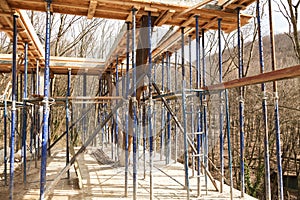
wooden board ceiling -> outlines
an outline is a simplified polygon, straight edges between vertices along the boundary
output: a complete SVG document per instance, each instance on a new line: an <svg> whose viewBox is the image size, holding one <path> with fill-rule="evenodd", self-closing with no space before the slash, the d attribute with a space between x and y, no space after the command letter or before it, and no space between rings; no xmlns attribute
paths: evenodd
<svg viewBox="0 0 300 200"><path fill-rule="evenodd" d="M237 25L237 19L236 8L244 9L256 0L218 0L220 1L205 0L191 6L185 5L178 5L174 0L174 4L143 0L53 0L51 4L51 12L58 13L85 16L89 19L93 17L131 21L133 8L137 9L137 22L143 16L148 14L150 10L152 15L156 17L155 26L168 25L183 27L187 27L187 34L194 34L195 21L194 17L199 15L199 29L218 29L217 19L222 17L222 30L226 32L230 32L236 29ZM11 39L13 27L12 20L12 13L18 11L20 16L18 20L18 49L23 50L25 41L29 43L29 58L33 68L37 58L40 62L42 68L44 64L44 49L33 28L30 21L25 13L20 9L46 12L46 0L0 0L0 31L6 32ZM122 32L117 43L112 49L105 64L105 70L112 64L116 63L116 55L118 55L120 60L125 58L126 31ZM169 48L178 48L178 44L172 40L178 39L178 31L172 36L171 36L153 51L153 56L156 56ZM52 69L52 73L62 74L67 72L67 68L72 66L64 64L65 68L56 66ZM241 25L247 24L251 17L247 15L241 14ZM75 68L75 74L80 69ZM137 31L137 36L140 34Z"/></svg>

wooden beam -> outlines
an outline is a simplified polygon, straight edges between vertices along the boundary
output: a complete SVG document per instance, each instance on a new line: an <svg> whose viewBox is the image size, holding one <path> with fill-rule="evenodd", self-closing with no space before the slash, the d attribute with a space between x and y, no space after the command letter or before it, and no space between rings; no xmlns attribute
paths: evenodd
<svg viewBox="0 0 300 200"><path fill-rule="evenodd" d="M93 18L97 7L98 1L96 0L90 0L89 9L88 10L87 19L92 19Z"/></svg>
<svg viewBox="0 0 300 200"><path fill-rule="evenodd" d="M175 18L179 17L196 9L200 9L213 0L205 0L203 1L202 1L191 7L187 9L186 9L175 16Z"/></svg>
<svg viewBox="0 0 300 200"><path fill-rule="evenodd" d="M174 15L175 11L176 10L167 10L163 12L162 12L157 19L154 24L154 25L159 26L161 26Z"/></svg>
<svg viewBox="0 0 300 200"><path fill-rule="evenodd" d="M195 21L195 19L194 15L191 15L188 20L184 21L181 25L181 27L185 27L188 26Z"/></svg>
<svg viewBox="0 0 300 200"><path fill-rule="evenodd" d="M5 12L11 12L11 9L7 1L8 0L0 0L0 8Z"/></svg>
<svg viewBox="0 0 300 200"><path fill-rule="evenodd" d="M264 83L268 82L277 81L285 79L289 79L293 78L300 77L300 65L290 67L281 69L274 71L268 72L261 74L253 76L241 78L242 79L237 79L222 83L214 85L208 86L205 88L202 88L209 91L235 88L240 87L251 85Z"/></svg>

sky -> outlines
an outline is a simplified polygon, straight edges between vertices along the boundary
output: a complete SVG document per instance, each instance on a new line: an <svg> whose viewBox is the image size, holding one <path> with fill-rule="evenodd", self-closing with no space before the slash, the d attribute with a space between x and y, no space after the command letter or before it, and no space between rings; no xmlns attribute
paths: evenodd
<svg viewBox="0 0 300 200"><path fill-rule="evenodd" d="M274 30L276 34L279 33L281 33L288 32L289 28L289 26L287 20L283 17L282 13L279 12L279 9L276 3L274 3L275 1L279 2L279 0L273 0L272 9L273 7L273 20ZM292 1L294 5L300 0L292 0ZM300 19L298 22L298 27L300 27ZM287 4L287 1L288 0L283 0L281 1L286 2L285 4Z"/></svg>

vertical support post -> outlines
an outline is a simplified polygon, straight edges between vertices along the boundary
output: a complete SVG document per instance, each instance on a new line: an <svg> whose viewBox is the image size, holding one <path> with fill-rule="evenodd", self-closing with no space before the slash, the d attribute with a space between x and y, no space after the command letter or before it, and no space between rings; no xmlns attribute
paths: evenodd
<svg viewBox="0 0 300 200"><path fill-rule="evenodd" d="M161 104L162 108L161 109L161 133L160 150L160 160L162 160L162 156L163 156L166 150L164 145L165 141L165 109L163 104ZM162 77L162 81L161 85L162 83L161 90L163 94L164 92L164 76L165 78L164 70L165 72L164 65L164 54L162 57L162 74L161 79Z"/></svg>
<svg viewBox="0 0 300 200"><path fill-rule="evenodd" d="M228 148L228 155L229 159L228 164L229 162L230 179L230 199L233 200L233 182L232 165L232 156L231 149L230 132L230 118L229 107L228 96L228 92L226 88L225 93L225 97L226 121L227 132Z"/></svg>
<svg viewBox="0 0 300 200"><path fill-rule="evenodd" d="M204 92L203 99L203 124L204 142L204 155L205 175L205 189L207 195L208 193L208 179L207 175L208 167L208 136L207 117L207 100L206 95ZM202 71L203 81L203 87L206 87L206 69L205 50L205 29L203 29L201 30L202 40L202 67L203 73Z"/></svg>
<svg viewBox="0 0 300 200"><path fill-rule="evenodd" d="M11 118L11 127L10 156L10 186L9 184L10 193L9 198L13 200L13 195L14 175L14 157L15 139L16 119L16 89L17 81L16 83L17 77L17 38L18 34L17 27L17 21L19 16L15 13L13 16L13 55L12 72L12 99Z"/></svg>
<svg viewBox="0 0 300 200"><path fill-rule="evenodd" d="M197 70L196 77L196 87L199 88L200 88L201 84L201 79L200 60L200 46L199 27L199 16L196 15L195 17L195 21L196 41L196 72ZM201 149L201 135L199 134L197 134L197 155L198 153L197 160L197 196L200 196L201 194L201 180L200 176L201 166L201 155L200 157ZM201 118L202 116L200 112L201 110L200 106L197 106L197 132L203 131L202 124L202 120ZM201 98L201 105L202 103L202 99L203 95L201 94L200 100Z"/></svg>
<svg viewBox="0 0 300 200"><path fill-rule="evenodd" d="M47 151L48 135L48 131L49 105L49 85L50 79L49 75L50 71L50 31L51 17L50 10L51 0L47 0L46 20L46 24L45 55L45 61L44 82L44 88L43 109L43 119L42 140L42 148L41 167L40 188L40 200L44 199L44 195L46 182L46 177L47 155Z"/></svg>
<svg viewBox="0 0 300 200"><path fill-rule="evenodd" d="M241 87L240 90L239 110L239 118L240 124L239 122L240 134L240 176L241 184L240 182L241 189L240 187L241 193L241 197L244 197L245 190L244 173L244 104L243 91L243 87ZM238 38L238 50L239 70L239 78L242 78L243 76L243 62L242 57L241 38L241 33L240 26L241 28L240 15L240 8L237 8L237 24L238 30L237 28Z"/></svg>
<svg viewBox="0 0 300 200"><path fill-rule="evenodd" d="M40 60L36 59L36 94L39 95L40 93L40 84L39 69L39 61Z"/></svg>
<svg viewBox="0 0 300 200"><path fill-rule="evenodd" d="M4 96L4 175L5 185L7 185L7 160L8 162L7 155L7 104L6 93Z"/></svg>
<svg viewBox="0 0 300 200"><path fill-rule="evenodd" d="M266 200L271 200L270 173L270 169L269 156L270 158L269 151L269 140L268 133L269 131L268 126L267 103L266 84L264 83L261 84L263 98L262 101L262 107L264 123L264 153L265 173L265 190ZM257 13L258 33L259 52L260 66L260 72L264 74L264 70L263 49L262 34L261 30L260 5L260 0L257 0L257 8L256 15Z"/></svg>
<svg viewBox="0 0 300 200"><path fill-rule="evenodd" d="M133 105L133 151L133 199L136 200L137 198L137 185L138 187L137 180L137 164L138 160L137 153L137 134L138 136L137 129L137 110L136 91L137 87L136 82L136 10L134 7L132 10L132 60L133 78L133 82L132 80L133 86L133 95L132 99Z"/></svg>
<svg viewBox="0 0 300 200"><path fill-rule="evenodd" d="M154 198L153 191L154 187L153 180L153 141L154 135L153 137L152 120L153 107L152 94L152 48L151 43L152 45L151 37L152 27L151 16L151 12L148 12L148 46L149 50L148 55L148 61L149 69L148 73L149 85L149 96L148 115L148 121L149 141L149 153L150 181L150 200L153 200Z"/></svg>
<svg viewBox="0 0 300 200"><path fill-rule="evenodd" d="M130 59L130 22L126 22L127 27L126 46L126 86L125 97L127 101L126 102L126 106L128 109L129 111L128 99L129 101L129 93L130 77L129 73ZM128 143L129 137L128 139L129 133L129 116L128 112L126 112L125 117L125 197L129 196L128 195L128 164L129 166L128 159L129 161Z"/></svg>
<svg viewBox="0 0 300 200"><path fill-rule="evenodd" d="M221 90L219 94L220 102L220 111L219 115L220 135L220 169L221 173L220 182L220 192L223 193L224 179L224 141L223 132L223 91ZM222 83L222 51L221 32L221 24L222 20L220 17L218 20L218 32L219 50L219 82Z"/></svg>
<svg viewBox="0 0 300 200"><path fill-rule="evenodd" d="M69 127L70 118L69 113L69 99L70 95L71 81L71 68L68 68L68 74L67 89L65 111L66 109L66 165L68 165L70 161L69 142L70 144ZM67 174L67 178L70 179L70 172L68 169ZM71 141L72 143L72 140Z"/></svg>
<svg viewBox="0 0 300 200"><path fill-rule="evenodd" d="M177 163L178 153L178 132L177 125L175 125L175 131L174 129L175 133L175 150L174 148L175 154L175 163ZM178 77L177 73L178 67L178 55L176 50L175 55L175 90L176 94L178 89L177 83L177 79L176 77ZM178 101L176 97L175 104L175 112L177 112Z"/></svg>
<svg viewBox="0 0 300 200"><path fill-rule="evenodd" d="M189 61L189 88L191 89L193 88L192 83L193 85L193 80L192 75L193 77L192 68L192 36L190 35L189 34L188 39L189 55L188 53ZM194 104L193 100L191 97L190 102L191 100L189 108L190 110L190 120L188 120L191 124L190 131L192 138L192 145L194 145L195 138L194 131ZM192 177L194 177L195 173L195 154L196 153L192 152L192 157L191 155L192 161Z"/></svg>
<svg viewBox="0 0 300 200"><path fill-rule="evenodd" d="M168 164L170 163L171 155L171 115L169 111L167 113L167 124L168 122L167 129L166 147L166 164ZM167 85L168 91L171 91L171 80L170 82L171 74L170 59L170 55L168 51L166 54L166 58L167 64L166 62L167 68ZM168 100L168 103L170 103L170 100Z"/></svg>
<svg viewBox="0 0 300 200"><path fill-rule="evenodd" d="M23 121L22 136L23 134L22 141L22 148L23 156L22 154L23 160L23 181L26 185L26 172L27 168L26 163L26 155L27 147L26 149L27 143L26 145L27 131L27 109L26 105L27 93L27 89L28 71L28 43L26 42L24 46L24 80L23 99Z"/></svg>
<svg viewBox="0 0 300 200"><path fill-rule="evenodd" d="M83 134L83 143L84 143L87 137L87 119L88 118L84 117L82 122ZM87 94L87 75L86 70L83 75L83 96L84 98ZM83 102L83 103L82 107L84 113L86 109L86 104L84 100Z"/></svg>
<svg viewBox="0 0 300 200"><path fill-rule="evenodd" d="M188 162L188 153L187 130L187 125L186 112L185 93L186 82L185 81L185 69L184 50L185 43L184 38L184 27L181 27L181 53L182 61L181 59L182 71L182 98L183 96L182 101L183 101L182 106L183 113L184 132L184 159L185 177L185 184L187 192L187 200L191 199L190 198L189 178L188 169L189 171Z"/></svg>
<svg viewBox="0 0 300 200"><path fill-rule="evenodd" d="M119 113L119 109L117 109L116 112L117 113L115 119L114 117L115 123L115 148L116 146L115 151L115 161L117 161L119 153L118 152L118 135L119 129L118 124L119 126L118 121L118 119L117 118ZM116 96L119 96L119 63L118 56L116 56ZM118 100L116 100L116 105L118 105Z"/></svg>
<svg viewBox="0 0 300 200"><path fill-rule="evenodd" d="M278 200L282 200L284 199L283 186L282 167L281 152L280 129L279 108L278 103L279 105L279 99L277 86L277 82L275 80L273 83L274 103L274 109L275 117L274 115L275 120L276 138L276 148L277 166L278 196ZM270 30L271 50L271 61L272 71L275 71L277 67L275 51L275 42L273 29L272 2L271 0L268 0L269 10L269 22Z"/></svg>
<svg viewBox="0 0 300 200"><path fill-rule="evenodd" d="M34 111L34 105L32 105L31 108L31 121L30 136L30 153L32 153L33 138L34 132L34 121L33 121L35 109ZM33 69L31 69L31 95L34 94L35 86L34 88L35 84Z"/></svg>

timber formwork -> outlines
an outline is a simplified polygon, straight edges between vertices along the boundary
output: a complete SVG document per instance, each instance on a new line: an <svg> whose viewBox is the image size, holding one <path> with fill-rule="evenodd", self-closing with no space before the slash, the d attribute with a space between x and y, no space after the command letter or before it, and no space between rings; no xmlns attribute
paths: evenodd
<svg viewBox="0 0 300 200"><path fill-rule="evenodd" d="M191 197L189 160L188 149L191 148L197 165L197 197L205 196L202 190L207 191L209 177L215 189L223 193L224 183L224 159L220 159L221 173L220 188L216 185L208 170L208 143L206 117L206 99L207 91L215 91L220 97L220 156L223 156L223 119L225 115L228 138L230 138L230 121L228 109L228 89L242 87L254 84L262 84L263 89L266 82L274 82L276 113L277 155L280 155L280 134L277 89L276 81L300 76L300 66L295 66L283 69L276 70L275 55L272 51L273 65L273 71L264 73L262 60L262 74L250 77L243 77L242 73L243 69L240 44L241 40L240 28L250 20L251 16L239 13L254 2L254 0L240 0L220 1L204 0L199 3L187 4L163 3L159 1L129 0L83 0L79 1L75 0L1 0L0 30L5 32L13 41L13 55L0 55L0 72L5 73L12 73L11 123L11 141L14 141L16 121L15 117L16 105L34 107L39 101L43 107L43 121L42 134L41 145L40 200L47 197L64 174L69 172L72 165L77 163L78 156L83 153L96 136L105 128L115 113L119 113L123 104L131 107L133 119L131 123L133 142L132 190L134 199L138 198L138 168L139 133L148 133L149 141L143 140L143 156L148 143L149 148L150 186L149 200L154 198L153 154L155 137L153 135L155 98L160 99L163 103L167 118L162 120L161 124L169 124L173 118L177 127L184 137L184 186L187 200ZM125 23L119 36L105 61L93 59L52 57L50 53L50 12L85 16L89 19L100 18L123 20ZM181 51L181 63L175 59L175 66L181 65L182 71L182 111L184 116L194 112L198 120L193 130L188 130L186 120L182 124L170 106L170 97L178 95L176 90L167 94L157 86L153 72L158 64L152 62L162 60L162 64L171 67L170 62L171 52ZM70 76L81 73L85 75L113 74L116 83L117 91L115 96L86 97L84 92L83 97L70 97ZM114 105L92 133L83 137L82 146L70 159L69 148L69 132L76 123L85 120L85 114L94 107L85 107L88 100L103 105L114 100ZM79 100L83 103L85 112L69 126L70 116L66 113L66 131L52 144L48 144L49 118L49 109L52 100L64 103L68 114L69 102ZM239 79L222 82L222 48L221 31L228 33L238 31L239 69ZM219 64L219 84L213 85L206 85L205 68L204 35L207 30L218 30ZM27 88L26 82L29 69L38 73L39 68L44 69L45 78L43 95L37 94L34 99L28 99L26 90L24 91L23 102L17 102L15 91L17 70L24 74L24 88ZM59 140L66 136L66 165L51 182L46 184L47 158L47 150L51 149ZM192 39L196 39L196 63L197 73L196 88L187 88L187 84L185 68L185 45L190 43ZM47 12L46 26L45 49L38 38L26 14L22 9L27 10ZM49 93L49 85L50 77L56 74L63 74L68 75L68 91L66 97L51 97ZM174 32L162 40L157 47L151 48L151 34L153 26L169 25L176 27ZM126 134L125 141L126 158L125 169L125 196L128 196L128 150L129 115L125 113L124 130ZM244 144L244 121L243 116L244 108L242 92L239 103L241 144ZM170 136L171 127L169 125L165 135L165 152L166 164L170 164ZM193 93L201 99L201 105L191 106L189 111L184 99L189 97L187 93ZM278 156L278 178L279 198L283 200L283 188L280 156ZM148 89L147 98L143 97L144 101L144 108L138 112L142 91L139 91L141 85L147 85ZM9 198L13 200L14 166L11 161L10 172L10 193ZM117 144L120 123L116 120L112 120L114 134L112 136ZM244 170L241 164L241 197L244 197ZM24 165L24 181L26 184L26 154L25 152ZM12 142L10 160L14 160L14 145ZM7 113L7 98L3 94L4 109ZM26 130L23 134L23 148L26 148ZM232 175L230 181L230 198L233 199L232 184ZM272 23L272 12L270 12L270 31L273 36ZM147 130L142 130L141 124L147 121ZM122 88L118 82L120 75L124 81ZM205 179L205 188L201 187L201 176ZM243 145L241 145L241 163L243 163ZM167 87L170 88L170 74L168 74ZM117 155L112 144L112 157ZM126 63L126 69L120 67L121 62ZM25 52L17 58L17 51ZM267 189L266 199L271 198ZM203 47L200 52L200 36ZM266 167L269 158L266 154ZM123 89L120 95L118 87ZM26 116L25 121L22 126L26 127ZM271 0L268 5L271 11ZM138 48L141 43L144 49ZM267 177L270 169L266 169ZM266 187L271 187L268 181ZM146 165L146 156L143 163ZM259 9L259 0L257 5Z"/></svg>

